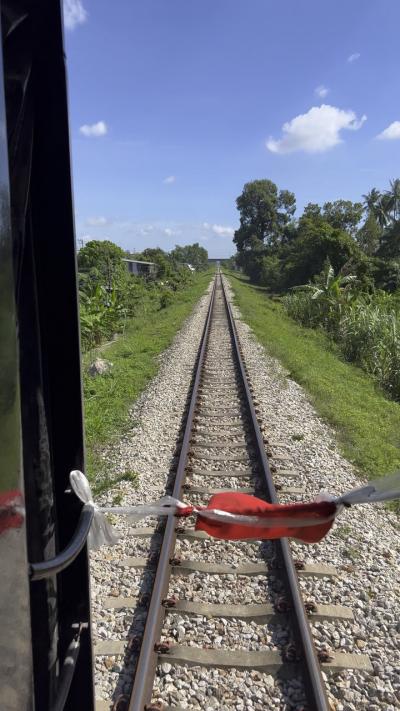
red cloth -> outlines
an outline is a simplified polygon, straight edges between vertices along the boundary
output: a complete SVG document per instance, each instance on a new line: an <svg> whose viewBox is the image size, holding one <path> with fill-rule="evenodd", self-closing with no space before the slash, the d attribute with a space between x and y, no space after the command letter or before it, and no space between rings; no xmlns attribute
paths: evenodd
<svg viewBox="0 0 400 711"><path fill-rule="evenodd" d="M228 540L253 539L275 539L283 537L292 537L308 543L319 542L329 531L334 521L336 510L336 503L327 501L306 503L284 504L271 504L250 495L237 492L226 492L213 495L204 511L216 509L233 514L258 517L261 521L267 519L271 520L276 519L288 518L294 523L286 526L279 525L270 527L257 526L257 522L252 525L244 525L237 522L211 520L198 511L197 519L195 528L206 532L213 537ZM312 520L312 525L296 525L296 519L302 522ZM330 520L326 520L329 516Z"/></svg>
<svg viewBox="0 0 400 711"><path fill-rule="evenodd" d="M24 518L20 511L18 509L22 504L22 494L20 490L12 490L5 492L0 492L0 534L4 532L6 529L13 528L18 528L22 525Z"/></svg>

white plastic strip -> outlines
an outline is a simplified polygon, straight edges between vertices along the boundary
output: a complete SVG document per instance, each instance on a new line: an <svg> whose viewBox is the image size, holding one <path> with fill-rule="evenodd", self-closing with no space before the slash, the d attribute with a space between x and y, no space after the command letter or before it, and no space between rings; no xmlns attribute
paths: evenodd
<svg viewBox="0 0 400 711"><path fill-rule="evenodd" d="M336 502L346 505L350 505L364 503L372 503L385 501L400 498L400 471L396 473L371 481L367 485L354 489L338 498Z"/></svg>

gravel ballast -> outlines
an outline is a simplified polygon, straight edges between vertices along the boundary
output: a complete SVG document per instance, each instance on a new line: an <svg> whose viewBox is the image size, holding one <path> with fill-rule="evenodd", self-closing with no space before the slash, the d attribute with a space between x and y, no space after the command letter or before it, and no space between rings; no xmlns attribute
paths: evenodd
<svg viewBox="0 0 400 711"><path fill-rule="evenodd" d="M350 671L326 677L336 711L356 711L360 709L393 711L400 707L400 531L398 516L385 509L383 505L361 505L342 512L330 533L321 543L310 546L295 542L291 542L294 558L301 558L307 563L325 562L336 567L340 575L334 579L301 578L300 583L306 597L321 603L349 606L354 612L354 623L319 623L314 626L316 646L326 646L337 651L359 651L370 656L374 674ZM340 455L332 430L317 415L304 390L288 376L276 359L270 357L256 340L250 328L240 320L239 310L234 306L234 314L245 361L258 405L264 433L271 443L272 454L283 451L273 446L274 442L285 442L284 453L288 455L296 472L296 486L305 485L307 500L322 491L337 495L361 484L351 464ZM278 475L282 463L278 459L276 466ZM281 501L290 500L282 495Z"/></svg>
<svg viewBox="0 0 400 711"><path fill-rule="evenodd" d="M337 711L380 710L391 711L400 707L400 626L399 569L400 537L397 517L379 506L360 506L343 512L326 540L312 546L292 542L293 556L309 563L328 563L338 570L336 578L301 578L300 582L306 599L325 604L345 605L353 610L354 621L314 622L313 630L317 647L335 651L369 654L373 667L373 674L351 671L325 676L333 708ZM278 483L305 488L306 494L280 496L283 501L310 498L322 490L338 494L359 484L351 465L341 457L330 429L316 414L302 389L288 377L277 361L268 356L235 309L239 336L265 435L268 439ZM115 476L129 469L139 472L138 488L124 481L98 499L102 505L113 505L116 496L122 497L121 506L154 500L164 493L168 473L174 462L174 453L209 298L203 297L170 348L162 357L159 373L132 409L132 430L105 455ZM301 682L294 679L280 684L271 676L258 672L178 667L163 663L158 669L157 686L159 697L183 708L212 709L299 709L303 701ZM152 572L116 565L115 559L130 556L146 556L157 547L157 540L134 538L132 527L121 518L114 522L122 535L118 546L91 553L94 640L124 639L141 630L144 615L132 610L104 610L103 599L112 596L135 596L151 588ZM274 646L266 625L181 616L173 614L167 616L166 628L169 634L187 644L250 649ZM270 592L261 579L256 593L256 580L201 575L194 573L179 582L179 590L186 589L186 598L231 603L240 601L267 602ZM179 539L177 553L183 556L190 547L190 559L225 561L227 551L233 564L258 561L260 544L244 542L221 546L210 540L191 542ZM109 700L128 691L130 668L123 665L123 657L97 657L96 662L96 697ZM295 469L295 479L279 478L279 469ZM222 485L247 486L246 480L224 480ZM178 581L173 577L169 593L178 591ZM195 467L215 468L199 458ZM186 498L195 504L198 495L187 493ZM208 481L207 486L221 486L221 481ZM230 453L229 445L221 453Z"/></svg>

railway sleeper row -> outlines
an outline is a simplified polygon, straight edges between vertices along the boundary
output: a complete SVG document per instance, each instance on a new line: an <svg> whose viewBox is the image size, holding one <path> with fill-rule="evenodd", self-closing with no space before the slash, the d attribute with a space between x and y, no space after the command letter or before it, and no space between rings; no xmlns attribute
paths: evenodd
<svg viewBox="0 0 400 711"><path fill-rule="evenodd" d="M150 541L167 531L171 555L164 562L169 578L156 588L158 596L113 596L104 598L104 609L123 610L130 614L139 607L150 610L143 634L131 637L129 663L133 675L135 664L137 670L133 694L116 698L114 711L138 711L169 708L179 711L179 705L160 700L160 693L154 692L153 701L149 692L149 680L139 679L140 691L135 694L139 673L153 675L161 666L190 668L251 670L273 675L282 680L304 676L304 664L313 653L319 667L324 673L352 669L371 670L370 660L365 654L336 652L321 648L318 652L302 649L305 618L299 630L291 630L298 613L298 601L292 604L287 586L287 567L290 550L285 543L268 541L258 551L253 548L261 542L246 540L240 547L237 542L217 541L185 524L160 520L158 525L130 529L133 536ZM235 341L225 308L223 292L219 283L215 288L214 315L208 327L208 340L203 347L203 371L197 375L197 395L191 406L191 431L180 438L185 450L184 462L181 455L176 466L180 497L196 505L205 503L213 494L231 490L253 494L269 500L264 477L266 470L273 471L282 483L276 486L281 495L295 499L304 495L304 486L291 486L300 475L285 451L285 442L270 442L267 434L255 436L251 418L258 419L259 413L253 402L253 415L246 400L252 388L240 379L240 365L234 351ZM234 587L235 581L263 579L269 602L240 604L187 599L183 581L197 575L197 591L207 597L210 577L216 580L220 577ZM182 624L179 642L168 637L178 615L180 619L222 620L228 632L223 649L191 639L188 644L183 643L186 629ZM270 640L263 649L228 648L229 624L251 623L260 627L267 626ZM351 609L338 605L324 605L308 599L304 604L310 624L316 621L350 621L354 618ZM149 573L157 580L159 560L164 553L153 549L149 557L129 557L114 561L116 565ZM332 580L338 573L331 565L289 561L296 577ZM127 639L98 641L95 647L96 656L108 657L126 656ZM207 546L200 549L201 560L181 555L178 548L184 544L192 546ZM308 709L330 709L324 690L318 692ZM287 629L287 644L275 644L274 625L279 629ZM241 563L232 563L231 557L235 544L243 554ZM148 663L143 662L143 645L146 638ZM99 711L110 708L110 702L98 702ZM153 636L149 650L148 633L149 624Z"/></svg>

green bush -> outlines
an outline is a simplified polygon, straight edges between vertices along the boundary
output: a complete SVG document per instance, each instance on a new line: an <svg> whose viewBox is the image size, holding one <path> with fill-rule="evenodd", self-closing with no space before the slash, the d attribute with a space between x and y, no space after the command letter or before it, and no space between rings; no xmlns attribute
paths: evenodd
<svg viewBox="0 0 400 711"><path fill-rule="evenodd" d="M303 325L314 328L320 327L327 331L339 347L346 360L357 363L368 373L396 400L400 400L400 307L398 294L390 295L385 292L377 292L373 294L358 293L354 290L344 288L320 290L316 284L292 292L284 297L282 301L289 316ZM338 276L332 282L338 284Z"/></svg>
<svg viewBox="0 0 400 711"><path fill-rule="evenodd" d="M161 295L160 300L160 308L163 309L169 306L173 303L174 299L174 297L171 291L169 290L164 290Z"/></svg>
<svg viewBox="0 0 400 711"><path fill-rule="evenodd" d="M120 248L108 241L91 241L78 254L80 298L81 338L83 350L87 351L104 341L109 340L116 334L124 331L127 319L142 316L160 309L168 308L179 297L178 293L194 284L195 277L187 267L179 263L172 257L159 248L146 250L140 255L136 254L135 259L156 262L158 271L146 278L130 275L123 260L126 255Z"/></svg>

